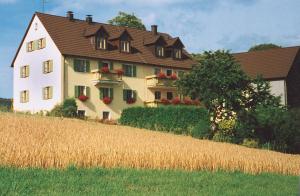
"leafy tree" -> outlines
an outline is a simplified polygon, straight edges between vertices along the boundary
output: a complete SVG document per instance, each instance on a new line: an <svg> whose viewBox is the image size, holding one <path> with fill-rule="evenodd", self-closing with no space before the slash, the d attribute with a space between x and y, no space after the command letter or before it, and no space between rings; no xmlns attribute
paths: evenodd
<svg viewBox="0 0 300 196"><path fill-rule="evenodd" d="M191 56L193 59L194 60L198 62L199 62L203 59L204 55L200 53L192 53Z"/></svg>
<svg viewBox="0 0 300 196"><path fill-rule="evenodd" d="M281 46L274 44L271 43L267 44L261 44L253 46L248 50L249 52L252 51L258 51L270 49L277 48L281 48Z"/></svg>
<svg viewBox="0 0 300 196"><path fill-rule="evenodd" d="M108 21L109 24L121 26L137 28L137 29L146 30L145 25L143 24L141 19L137 18L134 14L135 13L129 14L128 14L124 12L120 12L117 14L119 15L114 18Z"/></svg>

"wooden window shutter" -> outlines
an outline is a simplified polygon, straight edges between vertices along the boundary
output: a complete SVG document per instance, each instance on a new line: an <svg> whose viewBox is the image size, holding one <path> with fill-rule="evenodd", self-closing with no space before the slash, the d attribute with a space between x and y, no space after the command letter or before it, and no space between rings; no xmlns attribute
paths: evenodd
<svg viewBox="0 0 300 196"><path fill-rule="evenodd" d="M53 97L53 87L49 87L49 99L52 99Z"/></svg>
<svg viewBox="0 0 300 196"><path fill-rule="evenodd" d="M80 63L78 59L74 59L73 64L74 71L79 72L79 68L80 64L78 63Z"/></svg>
<svg viewBox="0 0 300 196"><path fill-rule="evenodd" d="M43 38L42 41L42 48L45 48L46 46L46 38Z"/></svg>
<svg viewBox="0 0 300 196"><path fill-rule="evenodd" d="M49 72L52 72L53 70L53 60L49 60Z"/></svg>
<svg viewBox="0 0 300 196"><path fill-rule="evenodd" d="M46 98L46 88L45 87L43 88L42 89L43 100L47 99Z"/></svg>
<svg viewBox="0 0 300 196"><path fill-rule="evenodd" d="M113 70L113 62L111 62L109 63L110 67L110 70Z"/></svg>
<svg viewBox="0 0 300 196"><path fill-rule="evenodd" d="M26 65L25 69L26 75L26 77L29 77L30 73L30 70L29 65Z"/></svg>
<svg viewBox="0 0 300 196"><path fill-rule="evenodd" d="M85 89L86 87L86 96L89 97L90 97L90 87L86 86Z"/></svg>
<svg viewBox="0 0 300 196"><path fill-rule="evenodd" d="M23 78L23 67L20 67L20 77Z"/></svg>
<svg viewBox="0 0 300 196"><path fill-rule="evenodd" d="M86 60L86 72L90 72L90 61L88 60Z"/></svg>
<svg viewBox="0 0 300 196"><path fill-rule="evenodd" d="M126 101L127 99L127 90L125 88L123 91L123 100Z"/></svg>
<svg viewBox="0 0 300 196"><path fill-rule="evenodd" d="M103 93L104 89L102 88L100 88L99 91L99 96L100 100L103 100L104 96L104 91Z"/></svg>
<svg viewBox="0 0 300 196"><path fill-rule="evenodd" d="M29 90L25 91L26 97L26 102L30 101L29 100L29 91L27 91Z"/></svg>
<svg viewBox="0 0 300 196"><path fill-rule="evenodd" d="M109 91L109 95L112 100L113 98L113 88L110 88Z"/></svg>
<svg viewBox="0 0 300 196"><path fill-rule="evenodd" d="M75 86L75 98L78 98L79 96L79 86Z"/></svg>
<svg viewBox="0 0 300 196"><path fill-rule="evenodd" d="M47 72L46 61L44 61L43 64L43 74L46 74Z"/></svg>
<svg viewBox="0 0 300 196"><path fill-rule="evenodd" d="M98 61L98 68L100 71L103 67L103 62L102 61Z"/></svg>
<svg viewBox="0 0 300 196"><path fill-rule="evenodd" d="M134 89L132 92L132 98L136 100L137 96L137 93Z"/></svg>
<svg viewBox="0 0 300 196"><path fill-rule="evenodd" d="M29 47L30 42L27 42L26 45L26 51L29 52L30 52Z"/></svg>
<svg viewBox="0 0 300 196"><path fill-rule="evenodd" d="M132 76L135 77L136 77L136 66L134 64L132 67Z"/></svg>
<svg viewBox="0 0 300 196"><path fill-rule="evenodd" d="M38 49L38 41L40 40L37 40L33 41L33 50L32 48L33 51Z"/></svg>

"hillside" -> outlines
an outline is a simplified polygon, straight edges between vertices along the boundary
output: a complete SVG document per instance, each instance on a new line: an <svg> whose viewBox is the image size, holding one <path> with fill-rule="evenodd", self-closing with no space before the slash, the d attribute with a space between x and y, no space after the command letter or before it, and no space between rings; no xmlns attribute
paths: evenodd
<svg viewBox="0 0 300 196"><path fill-rule="evenodd" d="M134 168L157 169L212 170L240 171L255 174L264 172L295 175L300 175L300 155L291 155L265 150L253 149L235 145L195 139L188 137L144 130L129 127L113 125L106 125L94 122L88 122L79 120L23 115L18 115L6 113L0 114L0 165L7 166L52 168L50 167L63 168L73 165L81 167L96 167L112 168L117 167Z"/></svg>

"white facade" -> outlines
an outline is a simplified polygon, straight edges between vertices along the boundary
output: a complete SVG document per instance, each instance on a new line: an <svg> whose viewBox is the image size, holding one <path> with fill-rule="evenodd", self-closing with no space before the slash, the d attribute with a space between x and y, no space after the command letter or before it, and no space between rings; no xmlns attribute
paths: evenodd
<svg viewBox="0 0 300 196"><path fill-rule="evenodd" d="M13 66L14 77L13 81L13 85L14 111L26 111L34 113L43 110L51 110L56 104L60 103L63 99L63 68L62 64L63 60L60 52L50 36L37 16L35 16L33 20L26 36L22 44ZM46 38L46 47L42 49L36 50L31 52L27 52L27 43L31 41L37 40L42 38ZM53 60L53 72L46 74L43 73L43 62L49 60ZM53 95L52 99L44 100L43 97L43 88L49 86L53 86ZM29 93L29 101L25 103L21 103L20 98L20 92L28 89ZM23 78L20 77L20 68L25 65L29 65L29 77Z"/></svg>
<svg viewBox="0 0 300 196"><path fill-rule="evenodd" d="M275 81L270 81L270 86L271 94L275 95L276 96L281 96L281 104L286 105L287 105L287 99L286 88L286 84L285 80L279 80Z"/></svg>

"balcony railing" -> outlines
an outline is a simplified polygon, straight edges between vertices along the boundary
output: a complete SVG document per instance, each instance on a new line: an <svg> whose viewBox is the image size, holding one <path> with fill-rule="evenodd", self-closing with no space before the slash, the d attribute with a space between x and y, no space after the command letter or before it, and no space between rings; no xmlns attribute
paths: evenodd
<svg viewBox="0 0 300 196"><path fill-rule="evenodd" d="M159 100L155 100L151 101L145 101L144 104L146 107L155 107L164 106L164 104Z"/></svg>
<svg viewBox="0 0 300 196"><path fill-rule="evenodd" d="M94 75L94 80L93 78L92 82L94 85L105 84L118 84L122 82L122 74L117 73L116 71L110 70L110 71L106 73L102 72L99 70L92 70L92 72Z"/></svg>
<svg viewBox="0 0 300 196"><path fill-rule="evenodd" d="M150 76L148 76L144 79L146 79L146 84L148 88L152 88L167 89L176 89L176 87L175 80L173 80L169 78L159 78L158 76L154 75Z"/></svg>

